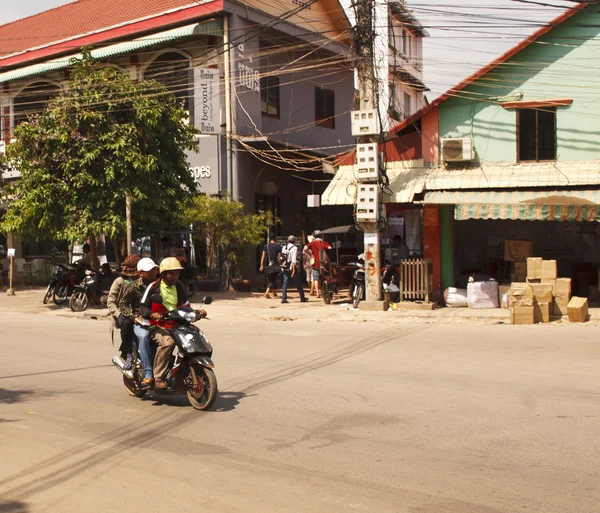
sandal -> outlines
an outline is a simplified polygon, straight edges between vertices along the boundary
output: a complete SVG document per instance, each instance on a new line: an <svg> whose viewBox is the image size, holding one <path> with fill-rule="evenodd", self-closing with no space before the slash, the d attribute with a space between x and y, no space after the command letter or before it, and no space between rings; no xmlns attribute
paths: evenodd
<svg viewBox="0 0 600 513"><path fill-rule="evenodd" d="M165 381L161 379L157 379L156 381L155 379L155 385L154 383L155 388L160 389L166 389L167 387L167 385Z"/></svg>
<svg viewBox="0 0 600 513"><path fill-rule="evenodd" d="M265 293L264 296L266 299L270 299L272 297L267 293Z"/></svg>
<svg viewBox="0 0 600 513"><path fill-rule="evenodd" d="M150 387L153 385L154 381L154 379L152 378L146 378L141 382L142 387Z"/></svg>

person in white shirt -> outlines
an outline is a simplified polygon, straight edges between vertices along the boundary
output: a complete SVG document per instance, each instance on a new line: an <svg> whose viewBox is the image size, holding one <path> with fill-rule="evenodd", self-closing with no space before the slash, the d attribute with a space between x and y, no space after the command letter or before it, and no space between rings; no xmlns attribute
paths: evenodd
<svg viewBox="0 0 600 513"><path fill-rule="evenodd" d="M287 288L290 281L294 279L300 296L301 303L308 301L304 293L301 274L301 268L298 262L298 249L295 244L296 240L296 236L290 235L288 238L288 242L283 251L287 258L286 262L287 264L283 270L282 301L282 303L288 303L287 296Z"/></svg>

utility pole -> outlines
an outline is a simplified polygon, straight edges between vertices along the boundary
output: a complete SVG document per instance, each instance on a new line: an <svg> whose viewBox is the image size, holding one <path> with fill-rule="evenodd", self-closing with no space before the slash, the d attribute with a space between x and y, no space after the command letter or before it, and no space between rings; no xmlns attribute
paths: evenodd
<svg viewBox="0 0 600 513"><path fill-rule="evenodd" d="M132 232L132 219L131 215L132 203L132 199L131 194L127 193L126 196L126 232L127 246L126 255L132 255L132 239L133 241Z"/></svg>
<svg viewBox="0 0 600 513"><path fill-rule="evenodd" d="M375 38L374 21L375 0L355 0L356 23L353 32L354 45L359 93L359 111L352 111L352 135L358 137L358 143L356 149L356 175L358 179L355 214L357 222L364 231L366 301L361 302L361 310L387 310L388 304L382 300L382 291L379 224L381 199L378 139L379 140L380 126L376 92L377 88L374 65L374 42Z"/></svg>

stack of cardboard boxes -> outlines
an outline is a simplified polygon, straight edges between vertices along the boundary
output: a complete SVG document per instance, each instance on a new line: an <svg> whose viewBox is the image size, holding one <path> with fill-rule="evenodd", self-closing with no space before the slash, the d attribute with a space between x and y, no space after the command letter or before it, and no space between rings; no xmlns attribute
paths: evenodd
<svg viewBox="0 0 600 513"><path fill-rule="evenodd" d="M557 316L568 315L571 322L585 322L588 314L588 302L586 298L571 298L571 279L557 277L557 260L544 260L538 257L528 257L526 263L526 277L525 282L512 282L509 294L509 304L511 311L511 323L516 324L524 324L545 323L550 321L551 316Z"/></svg>

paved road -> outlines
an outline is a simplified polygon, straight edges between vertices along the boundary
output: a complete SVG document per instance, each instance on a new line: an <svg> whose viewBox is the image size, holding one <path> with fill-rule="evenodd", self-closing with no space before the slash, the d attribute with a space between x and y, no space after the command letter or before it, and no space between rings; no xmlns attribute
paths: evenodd
<svg viewBox="0 0 600 513"><path fill-rule="evenodd" d="M516 326L472 324L450 325L402 321L382 325L374 322L278 322L238 318L231 312L203 325L214 345L221 396L215 412L196 412L182 399L170 399L168 404L128 397L110 360L113 353L105 322L52 317L1 313L0 389L0 512L25 513L141 511L290 512L507 513L519 512L600 512L600 468L598 454L600 328L593 326Z"/></svg>

